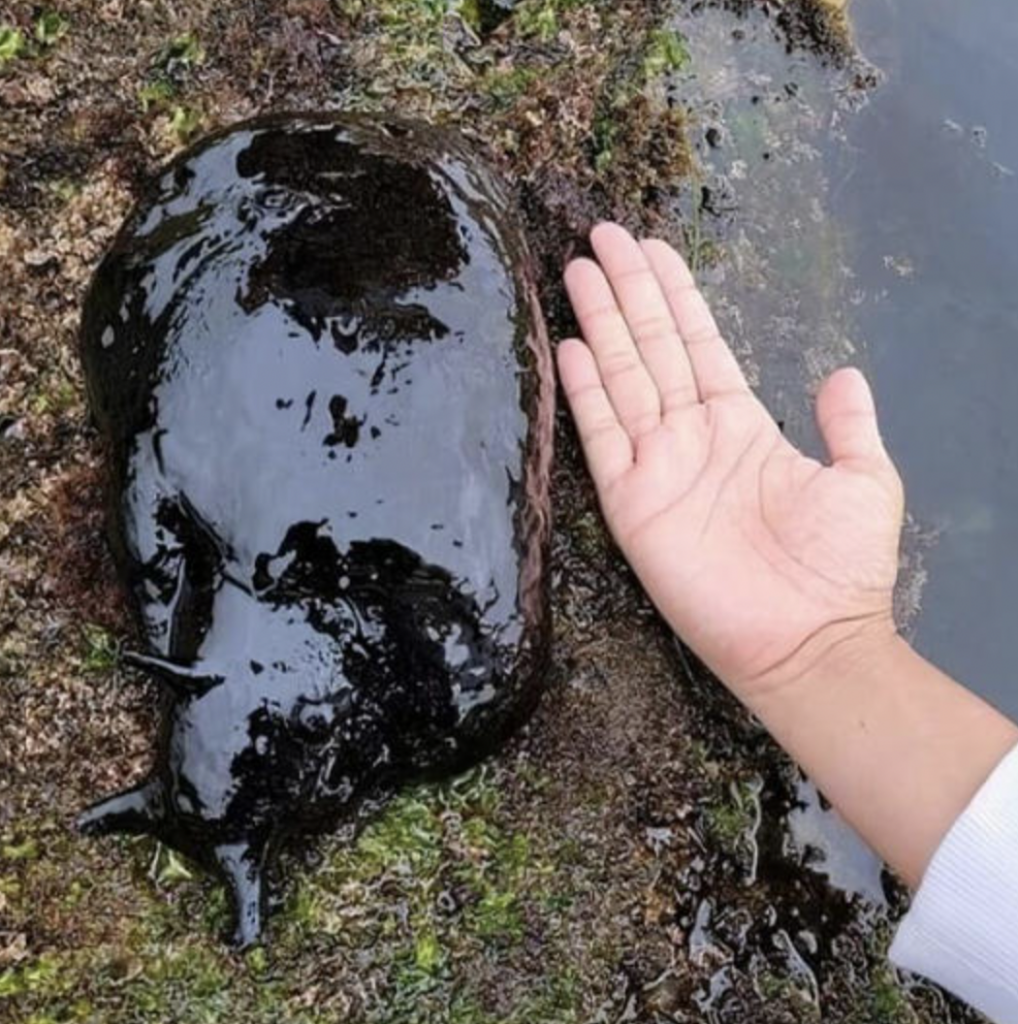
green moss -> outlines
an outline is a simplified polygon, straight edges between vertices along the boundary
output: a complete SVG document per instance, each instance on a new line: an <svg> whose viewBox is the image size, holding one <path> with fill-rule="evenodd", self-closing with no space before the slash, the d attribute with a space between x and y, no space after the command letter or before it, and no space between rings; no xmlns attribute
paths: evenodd
<svg viewBox="0 0 1018 1024"><path fill-rule="evenodd" d="M427 798L427 792L419 791L394 801L390 809L379 821L364 832L357 845L358 871L370 875L394 869L402 873L419 874L433 872L437 867L441 854L441 825L434 806Z"/></svg>
<svg viewBox="0 0 1018 1024"><path fill-rule="evenodd" d="M756 976L755 982L758 992L772 1010L780 1003L785 1013L783 1019L789 1019L806 1024L815 1024L821 1020L820 1009L813 1000L791 976L775 973L768 968Z"/></svg>
<svg viewBox="0 0 1018 1024"><path fill-rule="evenodd" d="M476 934L484 939L517 942L523 938L523 924L520 912L519 899L515 892L493 889L484 894L471 915L471 925Z"/></svg>
<svg viewBox="0 0 1018 1024"><path fill-rule="evenodd" d="M203 119L201 112L194 108L184 105L174 105L170 115L170 128L179 142L186 143L202 128Z"/></svg>
<svg viewBox="0 0 1018 1024"><path fill-rule="evenodd" d="M531 89L540 77L536 69L517 66L496 67L488 72L481 84L481 88L493 101L496 108L508 108Z"/></svg>
<svg viewBox="0 0 1018 1024"><path fill-rule="evenodd" d="M93 624L87 624L82 627L81 634L83 648L81 657L83 670L97 674L109 672L116 666L119 655L119 644L115 637L100 626Z"/></svg>
<svg viewBox="0 0 1018 1024"><path fill-rule="evenodd" d="M445 17L452 8L451 0L382 0L377 7L378 13L383 23L391 29L400 30L412 36L425 31L434 30L440 27Z"/></svg>
<svg viewBox="0 0 1018 1024"><path fill-rule="evenodd" d="M196 33L191 32L178 35L165 44L156 55L152 63L149 80L137 89L137 98L143 113L166 112L170 118L170 129L180 142L187 142L202 125L202 116L197 110L178 101L186 81L194 70L205 61L205 52Z"/></svg>
<svg viewBox="0 0 1018 1024"><path fill-rule="evenodd" d="M744 809L734 804L721 804L707 809L707 820L709 829L712 835L727 847L736 846L751 824L751 820Z"/></svg>
<svg viewBox="0 0 1018 1024"><path fill-rule="evenodd" d="M516 15L516 26L519 33L525 37L536 36L543 42L547 42L556 36L560 28L557 9L555 3L547 1L539 4L525 4L521 6Z"/></svg>
<svg viewBox="0 0 1018 1024"><path fill-rule="evenodd" d="M523 0L514 10L514 22L516 30L523 38L536 37L542 42L548 42L555 38L561 29L561 16L566 12L591 2L591 0Z"/></svg>
<svg viewBox="0 0 1018 1024"><path fill-rule="evenodd" d="M39 848L37 840L32 835L18 842L9 843L0 847L0 857L7 861L35 860L39 854Z"/></svg>
<svg viewBox="0 0 1018 1024"><path fill-rule="evenodd" d="M240 962L224 951L192 939L165 939L154 942L142 931L134 931L118 947L102 944L60 953L45 953L0 974L0 1019L74 1021L130 1022L134 1024L162 1024L169 1019L208 1024L227 1024L242 1020L247 1024L313 1024L318 1015L301 1007L293 992L270 977L264 953L254 952Z"/></svg>
<svg viewBox="0 0 1018 1024"><path fill-rule="evenodd" d="M872 971L867 989L860 994L859 1003L847 1019L846 1024L917 1024L919 1017L911 1005L907 995L897 982L886 960L882 957Z"/></svg>
<svg viewBox="0 0 1018 1024"><path fill-rule="evenodd" d="M81 398L77 385L58 370L45 375L40 381L31 400L31 410L36 415L63 415L79 407L81 402Z"/></svg>
<svg viewBox="0 0 1018 1024"><path fill-rule="evenodd" d="M182 71L187 71L204 62L205 53L196 34L191 31L177 36L168 42L159 53L156 59L156 65L164 74L173 75Z"/></svg>
<svg viewBox="0 0 1018 1024"><path fill-rule="evenodd" d="M69 959L67 954L47 953L37 957L30 958L22 964L4 971L0 976L0 1000L25 995L45 995L50 997L59 996L70 990L74 983L74 972L66 970Z"/></svg>
<svg viewBox="0 0 1018 1024"><path fill-rule="evenodd" d="M398 974L383 1008L369 1017L371 1024L577 1024L586 1018L580 1013L581 991L578 976L570 969L535 976L530 993L510 1008L494 1011L486 1008L483 994L461 987L450 995L435 977L407 965Z"/></svg>
<svg viewBox="0 0 1018 1024"><path fill-rule="evenodd" d="M65 17L55 11L45 10L36 18L29 37L21 28L8 24L0 25L0 71L8 63L20 58L39 57L46 51L54 47L69 31L70 23Z"/></svg>
<svg viewBox="0 0 1018 1024"><path fill-rule="evenodd" d="M641 75L645 84L665 74L677 72L686 68L691 63L691 57L685 37L682 33L672 29L658 28L650 32L643 54L641 66Z"/></svg>
<svg viewBox="0 0 1018 1024"><path fill-rule="evenodd" d="M391 109L392 94L398 91L403 100L402 106L426 118L438 120L450 110L450 89L460 86L472 87L478 78L478 71L462 58L456 48L449 45L445 30L447 17L457 9L454 0L379 0L371 4L359 0L343 0L335 8L338 15L349 22L348 31L360 38L372 38L371 74L365 74L347 97L347 109L365 112Z"/></svg>
<svg viewBox="0 0 1018 1024"><path fill-rule="evenodd" d="M51 181L47 182L45 187L59 200L64 203L69 202L80 194L83 186L81 182L66 178L58 178Z"/></svg>
<svg viewBox="0 0 1018 1024"><path fill-rule="evenodd" d="M897 1024L911 1021L914 1017L904 992L896 982L888 969L876 972L871 980L872 988L872 1004L875 1020L881 1024Z"/></svg>
<svg viewBox="0 0 1018 1024"><path fill-rule="evenodd" d="M533 857L527 836L508 834L501 823L498 792L484 772L475 772L444 787L411 791L395 799L381 817L367 827L353 846L336 848L324 870L317 871L299 886L288 906L283 920L300 930L337 934L343 929L342 916L355 901L382 885L392 886L416 931L413 953L406 958L421 966L421 957L430 962L434 943L440 943L444 925L435 910L435 894L454 881L461 887L468 902L463 915L467 935L480 940L514 940L521 934L520 901L525 893L532 895L543 885L540 860ZM390 935L400 932L400 922L384 916L365 923L364 928Z"/></svg>
<svg viewBox="0 0 1018 1024"><path fill-rule="evenodd" d="M414 959L416 967L426 974L432 975L436 974L444 959L442 947L437 936L432 931L427 931L417 937L415 942Z"/></svg>
<svg viewBox="0 0 1018 1024"><path fill-rule="evenodd" d="M559 896L561 907L570 903L557 892L554 851L537 848L532 837L508 828L498 785L487 771L477 770L441 786L417 788L395 798L352 844L327 841L324 863L297 882L274 926L274 949L287 958L312 944L328 948L371 950L371 962L387 976L383 1006L369 1018L381 1022L488 1020L477 1008L485 1001L466 984L461 967L487 955L506 955L525 937L527 919L540 919Z"/></svg>
<svg viewBox="0 0 1018 1024"><path fill-rule="evenodd" d="M190 1020L214 1021L226 1019L231 1010L230 977L219 957L209 956L207 950L196 945L186 945L171 949L144 971L134 997L135 1005L151 1012L168 1011Z"/></svg>
<svg viewBox="0 0 1018 1024"><path fill-rule="evenodd" d="M70 22L59 13L54 11L44 11L37 19L35 25L35 38L40 47L47 48L53 47L70 29Z"/></svg>
<svg viewBox="0 0 1018 1024"><path fill-rule="evenodd" d="M627 199L639 204L644 189L650 186L674 184L688 173L692 162L685 130L685 114L679 109L670 107L665 100L660 85L665 76L689 66L690 57L685 38L677 31L656 27L648 32L634 58L618 71L601 100L592 130L593 165L599 176L607 182L613 179L627 189Z"/></svg>
<svg viewBox="0 0 1018 1024"><path fill-rule="evenodd" d="M142 86L138 91L137 96L143 113L163 108L170 103L176 93L176 89L172 82L165 79L158 79Z"/></svg>
<svg viewBox="0 0 1018 1024"><path fill-rule="evenodd" d="M733 782L728 789L727 798L707 805L704 814L707 831L729 853L738 853L746 839L751 838L759 819L759 784L752 782Z"/></svg>
<svg viewBox="0 0 1018 1024"><path fill-rule="evenodd" d="M21 30L13 26L5 24L0 27L0 70L7 63L25 54L27 47L25 35Z"/></svg>

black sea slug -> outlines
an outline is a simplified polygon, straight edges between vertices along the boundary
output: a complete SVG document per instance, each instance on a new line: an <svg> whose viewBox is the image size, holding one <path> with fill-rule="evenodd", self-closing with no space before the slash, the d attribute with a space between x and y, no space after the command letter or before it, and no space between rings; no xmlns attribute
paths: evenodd
<svg viewBox="0 0 1018 1024"><path fill-rule="evenodd" d="M546 578L554 391L549 349L524 239L504 186L462 139L431 127L387 120L279 116L245 123L204 140L170 165L150 187L97 271L84 308L82 346L90 407L109 456L111 543L140 620L146 650L129 658L163 683L163 710L156 757L145 781L86 810L79 823L87 833L149 833L223 875L235 898L237 944L257 941L264 925L266 867L289 836L336 827L407 781L457 772L493 751L532 711L545 679L549 637Z"/></svg>

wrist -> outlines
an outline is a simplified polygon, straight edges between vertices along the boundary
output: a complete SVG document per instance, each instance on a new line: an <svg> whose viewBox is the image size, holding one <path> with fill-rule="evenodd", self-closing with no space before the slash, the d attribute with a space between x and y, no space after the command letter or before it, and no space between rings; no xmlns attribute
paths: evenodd
<svg viewBox="0 0 1018 1024"><path fill-rule="evenodd" d="M862 681L868 679L879 679L914 652L898 632L891 612L829 623L812 634L789 656L765 672L747 680L730 682L730 687L752 712L766 722L785 713L786 709L802 708L804 700L814 704L832 688L839 688L846 680Z"/></svg>
<svg viewBox="0 0 1018 1024"><path fill-rule="evenodd" d="M1004 755L1018 743L1018 728L990 706L931 665L898 635L889 616L885 619L833 624L802 647L774 673L755 681L744 700L780 745L793 757L846 819L910 886L917 885L941 840Z"/></svg>

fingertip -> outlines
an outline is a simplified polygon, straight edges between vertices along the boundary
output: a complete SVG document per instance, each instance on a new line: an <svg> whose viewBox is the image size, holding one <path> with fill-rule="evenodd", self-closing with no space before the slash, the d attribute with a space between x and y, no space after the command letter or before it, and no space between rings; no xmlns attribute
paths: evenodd
<svg viewBox="0 0 1018 1024"><path fill-rule="evenodd" d="M571 274L575 273L576 268L581 267L584 263L588 263L592 262L586 257L580 256L571 259L566 263L563 272L563 277L567 279Z"/></svg>
<svg viewBox="0 0 1018 1024"><path fill-rule="evenodd" d="M556 348L556 360L564 387L572 384L577 376L583 376L592 366L596 375L596 362L588 346L580 339L573 337L561 341Z"/></svg>
<svg viewBox="0 0 1018 1024"><path fill-rule="evenodd" d="M682 254L673 246L662 239L651 238L641 241L641 246L652 265L675 278L683 285L694 284L694 276Z"/></svg>
<svg viewBox="0 0 1018 1024"><path fill-rule="evenodd" d="M602 252L609 251L620 245L636 245L635 240L629 232L619 224L609 221L602 221L593 228L590 235L591 245L600 260Z"/></svg>
<svg viewBox="0 0 1018 1024"><path fill-rule="evenodd" d="M601 220L595 224L590 233L591 240L604 236L621 233L626 235L630 234L621 225L616 222L608 220Z"/></svg>
<svg viewBox="0 0 1018 1024"><path fill-rule="evenodd" d="M841 367L829 375L821 386L817 401L823 404L833 404L839 408L858 413L876 413L875 400L867 378L856 366Z"/></svg>
<svg viewBox="0 0 1018 1024"><path fill-rule="evenodd" d="M880 432L874 398L869 384L863 373L854 367L845 367L834 372L823 382L816 398L816 414L818 425L827 445L832 461L867 460L886 457Z"/></svg>
<svg viewBox="0 0 1018 1024"><path fill-rule="evenodd" d="M587 257L576 257L569 262L566 266L563 274L563 278L567 286L572 282L581 277L589 275L592 271L599 272L598 264L593 260Z"/></svg>
<svg viewBox="0 0 1018 1024"><path fill-rule="evenodd" d="M578 348L586 348L586 345L580 339L573 337L569 337L559 342L556 347L556 358L560 361L571 358L570 352Z"/></svg>

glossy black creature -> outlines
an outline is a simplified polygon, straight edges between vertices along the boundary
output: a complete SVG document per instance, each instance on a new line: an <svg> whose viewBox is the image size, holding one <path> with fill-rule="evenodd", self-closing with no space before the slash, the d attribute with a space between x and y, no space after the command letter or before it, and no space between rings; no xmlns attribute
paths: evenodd
<svg viewBox="0 0 1018 1024"><path fill-rule="evenodd" d="M403 123L296 116L250 121L198 144L164 171L130 218L97 273L85 306L82 342L90 405L109 452L112 547L141 619L147 652L130 658L165 684L164 714L154 767L143 784L93 806L79 821L85 832L147 832L223 874L236 900L238 944L248 945L262 933L266 866L288 835L333 827L406 781L460 770L490 752L530 713L543 682L549 634L545 590L553 395L550 355L523 238L499 181L460 139L432 128Z"/></svg>

